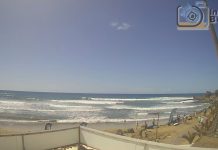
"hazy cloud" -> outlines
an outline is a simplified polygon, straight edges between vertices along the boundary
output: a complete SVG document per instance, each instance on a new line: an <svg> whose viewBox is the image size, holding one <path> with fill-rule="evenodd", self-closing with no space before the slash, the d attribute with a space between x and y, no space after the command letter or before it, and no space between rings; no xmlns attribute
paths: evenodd
<svg viewBox="0 0 218 150"><path fill-rule="evenodd" d="M115 27L119 25L117 22L112 22L110 25L113 27Z"/></svg>
<svg viewBox="0 0 218 150"><path fill-rule="evenodd" d="M131 25L125 22L120 22L122 23L116 22L112 22L110 25L117 30L124 30L122 31L128 30L131 26Z"/></svg>

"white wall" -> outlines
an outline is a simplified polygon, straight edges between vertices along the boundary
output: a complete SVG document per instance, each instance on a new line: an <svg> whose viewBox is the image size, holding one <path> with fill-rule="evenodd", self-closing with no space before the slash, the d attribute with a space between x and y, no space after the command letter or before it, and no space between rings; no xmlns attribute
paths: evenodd
<svg viewBox="0 0 218 150"><path fill-rule="evenodd" d="M22 136L1 136L0 139L0 150L23 150L22 141Z"/></svg>
<svg viewBox="0 0 218 150"><path fill-rule="evenodd" d="M79 129L77 126L76 128L59 130L57 131L51 131L35 133L25 134L21 135L5 136L0 136L0 150L42 150L55 148L68 145L77 144L79 141ZM23 139L22 141L22 137L23 135Z"/></svg>
<svg viewBox="0 0 218 150"><path fill-rule="evenodd" d="M99 150L216 150L214 149L206 148L202 148L186 147L175 145L165 144L153 142L141 140L131 138L117 135L88 128L84 127L79 127L81 128L76 127L76 128L58 130L56 131L51 131L34 133L18 135L4 136L0 136L0 150L41 150L50 149L54 148L67 146L79 143L79 140L83 144L90 146ZM78 135L80 131L80 136Z"/></svg>
<svg viewBox="0 0 218 150"><path fill-rule="evenodd" d="M79 128L74 128L76 129L71 129L59 131L43 133L34 134L26 135L24 137L24 144L25 150L43 150L53 148L62 147L60 146L70 145L78 143L79 137Z"/></svg>
<svg viewBox="0 0 218 150"><path fill-rule="evenodd" d="M81 143L82 143L96 149L101 150L214 150L216 149L206 148L201 148L187 147L175 145L166 144L153 142L136 139L131 138L117 135L100 131L95 130L84 127L80 127L80 133Z"/></svg>
<svg viewBox="0 0 218 150"><path fill-rule="evenodd" d="M82 143L91 147L101 150L144 150L144 144L132 142L131 140L124 139L126 138L124 136L122 139L118 136L111 136L111 135L107 133L108 134L101 132L97 132L94 130L90 130L86 128L82 127L81 126L80 134L81 134L80 138L81 142Z"/></svg>

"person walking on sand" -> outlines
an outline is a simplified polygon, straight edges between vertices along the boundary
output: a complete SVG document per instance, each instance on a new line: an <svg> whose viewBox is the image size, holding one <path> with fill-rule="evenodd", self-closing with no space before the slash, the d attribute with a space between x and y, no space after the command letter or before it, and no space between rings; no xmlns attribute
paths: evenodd
<svg viewBox="0 0 218 150"><path fill-rule="evenodd" d="M155 119L153 119L152 122L153 128L155 125Z"/></svg>
<svg viewBox="0 0 218 150"><path fill-rule="evenodd" d="M180 115L177 115L177 123L180 123L181 119L180 120Z"/></svg>
<svg viewBox="0 0 218 150"><path fill-rule="evenodd" d="M145 124L144 123L144 128L146 131L148 126L146 121L144 122Z"/></svg>
<svg viewBox="0 0 218 150"><path fill-rule="evenodd" d="M186 123L187 120L185 119L187 118L185 114L183 116L183 123Z"/></svg>

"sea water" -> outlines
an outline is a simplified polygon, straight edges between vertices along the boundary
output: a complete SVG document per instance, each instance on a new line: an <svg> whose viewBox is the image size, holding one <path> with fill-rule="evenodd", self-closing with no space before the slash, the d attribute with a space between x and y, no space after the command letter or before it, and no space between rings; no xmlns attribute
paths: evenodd
<svg viewBox="0 0 218 150"><path fill-rule="evenodd" d="M149 120L156 117L156 113L160 113L160 119L168 119L172 109L177 108L177 113L181 115L188 114L201 110L208 106L208 104L197 100L193 100L193 96L198 96L202 94L98 94L76 93L58 93L36 92L7 91L0 91L0 121L32 122L37 121L44 121L51 120L59 122L119 122L128 121L145 120Z"/></svg>

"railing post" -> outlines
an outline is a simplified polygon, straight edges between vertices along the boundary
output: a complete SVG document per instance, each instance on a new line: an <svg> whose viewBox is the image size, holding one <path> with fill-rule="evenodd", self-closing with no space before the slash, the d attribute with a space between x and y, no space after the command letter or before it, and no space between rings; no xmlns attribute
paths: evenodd
<svg viewBox="0 0 218 150"><path fill-rule="evenodd" d="M81 129L79 125L78 130L78 137L79 135L78 139L79 137L78 142L78 150L80 150L80 141L81 143L80 138L81 135L80 132Z"/></svg>
<svg viewBox="0 0 218 150"><path fill-rule="evenodd" d="M146 144L144 147L144 150L149 150L149 145Z"/></svg>
<svg viewBox="0 0 218 150"><path fill-rule="evenodd" d="M24 139L24 135L22 135L22 146L23 150L25 150L25 146Z"/></svg>

